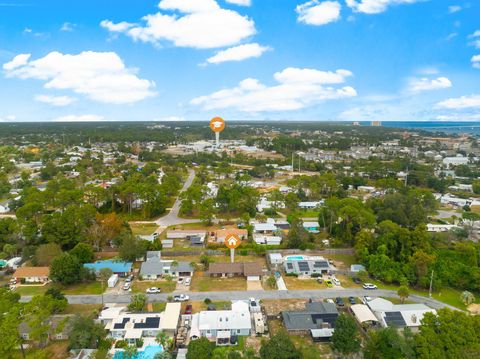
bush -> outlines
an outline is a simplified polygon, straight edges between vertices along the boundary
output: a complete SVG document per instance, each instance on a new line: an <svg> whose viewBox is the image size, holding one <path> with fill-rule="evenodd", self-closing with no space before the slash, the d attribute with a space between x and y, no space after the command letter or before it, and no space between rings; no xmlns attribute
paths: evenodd
<svg viewBox="0 0 480 359"><path fill-rule="evenodd" d="M141 348L142 347L144 343L143 339L136 339L136 346L137 348Z"/></svg>
<svg viewBox="0 0 480 359"><path fill-rule="evenodd" d="M128 347L128 343L124 340L120 340L116 342L115 347L116 348L123 349L127 347Z"/></svg>
<svg viewBox="0 0 480 359"><path fill-rule="evenodd" d="M211 299L207 298L205 298L204 302L207 306L208 305L212 303Z"/></svg>
<svg viewBox="0 0 480 359"><path fill-rule="evenodd" d="M298 277L298 274L294 273L286 273L285 276L294 277Z"/></svg>
<svg viewBox="0 0 480 359"><path fill-rule="evenodd" d="M322 274L320 273L312 273L311 276L313 278L317 278L322 277Z"/></svg>

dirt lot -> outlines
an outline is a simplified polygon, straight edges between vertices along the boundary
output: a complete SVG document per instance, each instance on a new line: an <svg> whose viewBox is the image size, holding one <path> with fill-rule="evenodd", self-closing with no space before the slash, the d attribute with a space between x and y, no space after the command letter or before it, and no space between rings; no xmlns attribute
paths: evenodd
<svg viewBox="0 0 480 359"><path fill-rule="evenodd" d="M158 281L139 281L137 280L133 282L132 289L133 292L140 292L145 293L146 289L152 287L156 287L160 288L163 293L170 293L174 291L176 287L176 281L170 280L171 281L166 280Z"/></svg>
<svg viewBox="0 0 480 359"><path fill-rule="evenodd" d="M296 310L301 310L305 309L305 304L307 299L303 300L293 299L281 299L283 300L277 299L279 300L262 300L261 303L264 307L267 315L278 315L281 311Z"/></svg>

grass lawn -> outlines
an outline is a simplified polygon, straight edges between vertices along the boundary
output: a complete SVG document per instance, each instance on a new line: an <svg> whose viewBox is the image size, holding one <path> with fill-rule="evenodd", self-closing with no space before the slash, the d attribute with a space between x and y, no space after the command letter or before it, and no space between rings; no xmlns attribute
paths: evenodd
<svg viewBox="0 0 480 359"><path fill-rule="evenodd" d="M101 310L101 305L93 304L68 304L63 314L92 314L93 312Z"/></svg>
<svg viewBox="0 0 480 359"><path fill-rule="evenodd" d="M152 303L153 307L153 312L163 312L165 310L166 306L167 303L165 302L154 302L156 303Z"/></svg>
<svg viewBox="0 0 480 359"><path fill-rule="evenodd" d="M326 287L325 283L319 284L316 279L300 279L296 277L292 276L283 276L283 278L287 287L287 289L292 290L294 290L325 289Z"/></svg>
<svg viewBox="0 0 480 359"><path fill-rule="evenodd" d="M472 206L470 207L472 212L475 213L480 214L480 206Z"/></svg>
<svg viewBox="0 0 480 359"><path fill-rule="evenodd" d="M65 287L61 288L62 293L66 294L67 295L75 295L102 294L102 284L98 281L91 281L93 282L80 283Z"/></svg>
<svg viewBox="0 0 480 359"><path fill-rule="evenodd" d="M344 288L360 288L363 286L360 284L355 284L352 279L351 277L339 274L336 274L335 277L341 282L341 286Z"/></svg>
<svg viewBox="0 0 480 359"><path fill-rule="evenodd" d="M151 287L157 287L161 289L162 293L170 293L174 291L176 287L176 281L170 280L171 281L165 280L161 281L134 281L132 287L132 291L134 292L138 292L145 293L146 289L150 288Z"/></svg>
<svg viewBox="0 0 480 359"><path fill-rule="evenodd" d="M68 341L52 341L44 348L40 349L34 348L28 349L25 351L26 355L26 359L33 359L41 357L41 358L58 359L64 359L69 357L68 350ZM20 350L16 350L9 358L16 359L23 359L22 354ZM42 353L43 355L38 356Z"/></svg>
<svg viewBox="0 0 480 359"><path fill-rule="evenodd" d="M192 311L193 313L197 313L201 311L206 311L208 306L203 302L205 301L193 301L188 303L192 305ZM215 305L217 310L222 310L225 308L231 308L231 302L229 301L212 301L211 305L212 304Z"/></svg>
<svg viewBox="0 0 480 359"><path fill-rule="evenodd" d="M217 277L212 277L204 276L204 272L195 272L192 281L190 288L191 291L201 292L214 291L246 291L247 287L246 278L242 277L223 278Z"/></svg>
<svg viewBox="0 0 480 359"><path fill-rule="evenodd" d="M38 285L18 286L15 290L15 292L20 294L22 296L33 296L40 295L44 294L46 290L47 290L52 286L49 284L45 285Z"/></svg>
<svg viewBox="0 0 480 359"><path fill-rule="evenodd" d="M149 235L153 234L158 227L158 225L154 223L130 223L130 227L134 235Z"/></svg>
<svg viewBox="0 0 480 359"><path fill-rule="evenodd" d="M462 291L460 290L449 288L444 288L439 291L432 292L432 298L455 307L462 310L466 310L466 307L460 298ZM380 288L384 289L397 290L399 286L392 284L385 284L379 281L369 280L372 283L376 284ZM410 293L426 297L428 297L428 290L425 290L410 288ZM480 299L476 299L475 303L480 303Z"/></svg>

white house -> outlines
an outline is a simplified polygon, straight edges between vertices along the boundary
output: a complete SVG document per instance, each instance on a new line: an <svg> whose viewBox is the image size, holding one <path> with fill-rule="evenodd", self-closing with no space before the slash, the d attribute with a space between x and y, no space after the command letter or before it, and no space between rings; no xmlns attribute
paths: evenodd
<svg viewBox="0 0 480 359"><path fill-rule="evenodd" d="M443 164L449 166L467 165L469 163L469 159L468 157L464 157L460 155L459 155L455 157L445 157L443 160Z"/></svg>
<svg viewBox="0 0 480 359"><path fill-rule="evenodd" d="M461 228L455 225L439 224L427 224L427 231L430 232L447 232L456 229L458 229Z"/></svg>
<svg viewBox="0 0 480 359"><path fill-rule="evenodd" d="M250 336L252 328L252 321L248 303L244 301L232 301L232 305L231 310L204 311L192 315L192 324L190 334L190 338L193 340L201 337L205 337L212 341L215 341L217 345L229 345L231 341L232 336Z"/></svg>
<svg viewBox="0 0 480 359"><path fill-rule="evenodd" d="M377 319L382 326L386 327L388 326L401 328L408 327L412 329L417 329L421 324L422 319L426 313L431 313L436 314L437 311L423 304L406 304L396 305L386 299L380 298L376 298L366 303Z"/></svg>
<svg viewBox="0 0 480 359"><path fill-rule="evenodd" d="M315 209L320 207L323 205L324 201L323 200L321 201L316 201L300 202L298 205L299 208L304 209Z"/></svg>

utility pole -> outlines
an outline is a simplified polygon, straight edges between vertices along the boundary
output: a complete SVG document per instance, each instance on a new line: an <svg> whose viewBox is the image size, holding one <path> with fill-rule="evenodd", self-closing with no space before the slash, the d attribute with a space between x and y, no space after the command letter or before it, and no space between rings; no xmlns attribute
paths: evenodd
<svg viewBox="0 0 480 359"><path fill-rule="evenodd" d="M406 169L405 183L404 185L406 189L408 182L408 178L409 170L408 165Z"/></svg>
<svg viewBox="0 0 480 359"><path fill-rule="evenodd" d="M292 172L294 172L294 153L292 150Z"/></svg>
<svg viewBox="0 0 480 359"><path fill-rule="evenodd" d="M434 270L432 270L431 275L430 283L429 292L429 296L431 299L432 295L432 288L433 280Z"/></svg>
<svg viewBox="0 0 480 359"><path fill-rule="evenodd" d="M301 157L299 154L298 158L299 162L298 169L299 167L299 172L301 172Z"/></svg>

